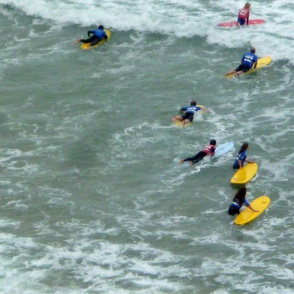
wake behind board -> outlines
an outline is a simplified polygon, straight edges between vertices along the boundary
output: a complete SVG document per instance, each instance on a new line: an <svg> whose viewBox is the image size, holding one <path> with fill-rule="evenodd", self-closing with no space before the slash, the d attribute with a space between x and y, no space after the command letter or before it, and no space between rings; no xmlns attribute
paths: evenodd
<svg viewBox="0 0 294 294"><path fill-rule="evenodd" d="M235 21L230 21L232 22L227 22L219 23L218 26L225 27L232 27L237 26L237 22ZM250 19L248 25L256 25L265 23L265 20L261 19L252 19L251 21Z"/></svg>
<svg viewBox="0 0 294 294"><path fill-rule="evenodd" d="M81 49L86 50L90 49L89 47L90 43L84 43L81 45ZM107 29L103 30L105 31L108 38L107 41L110 38L111 34L112 33L108 30ZM107 40L103 39L101 41L96 44L97 45L92 46L92 48L96 47L102 44Z"/></svg>
<svg viewBox="0 0 294 294"><path fill-rule="evenodd" d="M252 68L248 71L243 74L250 74L257 71L258 70L259 70L264 67L268 65L272 62L272 58L269 56L264 56L266 57L262 57L258 59L257 64L255 69L253 68ZM233 74L228 74L227 73L226 78L231 78L237 76L236 73L231 73Z"/></svg>
<svg viewBox="0 0 294 294"><path fill-rule="evenodd" d="M191 126L193 122L194 121L187 123L184 124L183 121L176 121L172 123L177 127L182 128L186 128L187 126ZM197 103L197 106L201 108L200 110L196 112L196 114L198 113L202 114L205 113L205 109L207 109L202 105L198 105Z"/></svg>
<svg viewBox="0 0 294 294"><path fill-rule="evenodd" d="M214 159L212 158L217 158L224 155L229 152L229 151L234 150L234 143L232 142L228 142L223 144L222 144L217 147L216 148L215 155L211 158Z"/></svg>
<svg viewBox="0 0 294 294"><path fill-rule="evenodd" d="M269 206L270 202L270 198L267 196L261 196L257 198L252 202L251 201L250 206L254 209L260 211L258 212L254 212L250 209L247 207L236 217L235 222L236 225L242 225L246 224L250 222L256 218Z"/></svg>
<svg viewBox="0 0 294 294"><path fill-rule="evenodd" d="M230 181L231 184L245 184L249 182L256 174L258 169L258 165L255 163L248 163L248 164L239 169L233 176Z"/></svg>

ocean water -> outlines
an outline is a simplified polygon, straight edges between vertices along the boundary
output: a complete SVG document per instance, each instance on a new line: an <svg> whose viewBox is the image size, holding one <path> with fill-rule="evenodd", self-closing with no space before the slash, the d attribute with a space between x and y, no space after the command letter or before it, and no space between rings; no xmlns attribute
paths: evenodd
<svg viewBox="0 0 294 294"><path fill-rule="evenodd" d="M267 1L259 0L252 2L251 18L265 18L266 24L239 29L218 28L217 23L234 20L239 9L245 4L241 1L167 0L134 1L60 0L0 0L1 61L0 72L0 172L0 293L70 293L211 293L215 294L238 293L271 293L289 294L294 292L293 160L294 60L293 32L294 6L292 0ZM232 164L243 141L249 141L248 159L258 162L258 175L247 185L249 202L260 195L269 195L272 204L258 219L243 227L236 227L226 211L237 189L229 183L234 172ZM228 80L223 75L238 65L242 56L253 44L259 56L272 55L273 64L253 74ZM195 154L213 138L220 144L233 141L236 149L215 160L206 159L192 167L179 165L179 160ZM108 42L91 51L82 51L73 41L101 23L111 30L112 36ZM181 106L188 105L192 99L210 109L210 113L196 116L194 125L183 129L172 126L171 120Z"/></svg>

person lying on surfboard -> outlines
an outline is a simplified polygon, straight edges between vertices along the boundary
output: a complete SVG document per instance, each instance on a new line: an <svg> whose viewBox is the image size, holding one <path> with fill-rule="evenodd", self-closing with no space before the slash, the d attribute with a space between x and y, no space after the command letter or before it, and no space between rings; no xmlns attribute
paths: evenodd
<svg viewBox="0 0 294 294"><path fill-rule="evenodd" d="M100 42L102 39L106 39L108 38L106 33L104 30L104 29L103 25L99 25L97 30L89 30L87 33L89 37L90 38L84 39L76 39L75 44L80 43L78 42L86 43L90 43L89 48L89 49L93 46Z"/></svg>
<svg viewBox="0 0 294 294"><path fill-rule="evenodd" d="M175 116L172 118L172 122L181 121L185 124L193 121L194 117L194 115L197 111L202 110L207 112L209 111L205 108L197 106L197 102L194 100L190 102L190 106L180 108L180 112L186 112L182 115Z"/></svg>
<svg viewBox="0 0 294 294"><path fill-rule="evenodd" d="M226 76L229 75L233 74L238 75L242 74L248 71L252 68L254 68L255 69L257 65L258 56L255 54L256 50L254 47L251 47L250 52L244 54L241 60L241 63L236 69L232 70L226 74Z"/></svg>
<svg viewBox="0 0 294 294"><path fill-rule="evenodd" d="M260 212L257 210L253 209L253 208L248 202L246 199L246 193L247 191L245 186L241 188L240 189L240 190L236 193L230 206L228 210L228 214L232 215L239 214L242 206L245 205L254 212Z"/></svg>
<svg viewBox="0 0 294 294"><path fill-rule="evenodd" d="M252 161L250 161L246 159L247 157L247 151L249 147L249 144L246 142L244 142L241 147L238 153L238 155L235 161L234 162L233 167L234 169L238 169L242 167L243 167L245 162L251 163L255 163Z"/></svg>
<svg viewBox="0 0 294 294"><path fill-rule="evenodd" d="M241 10L239 11L237 21L237 25L240 29L240 26L243 26L246 21L247 26L249 22L250 9L250 5L251 7L250 3L247 2Z"/></svg>
<svg viewBox="0 0 294 294"><path fill-rule="evenodd" d="M198 162L203 159L206 155L214 156L216 148L216 140L212 139L208 145L203 149L195 155L192 157L187 158L180 161L180 165L181 164L186 161L189 161L189 164L192 165Z"/></svg>

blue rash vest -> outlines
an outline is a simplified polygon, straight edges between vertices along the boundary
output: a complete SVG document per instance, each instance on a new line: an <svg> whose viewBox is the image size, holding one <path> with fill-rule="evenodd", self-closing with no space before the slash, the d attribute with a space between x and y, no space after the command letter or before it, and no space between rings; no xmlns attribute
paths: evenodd
<svg viewBox="0 0 294 294"><path fill-rule="evenodd" d="M238 159L239 160L241 160L241 164L243 168L244 164L244 163L246 159L247 155L247 151L245 150L239 154L235 161L233 165L233 169L234 168L238 169L239 167Z"/></svg>
<svg viewBox="0 0 294 294"><path fill-rule="evenodd" d="M200 108L202 107L196 106L190 106L188 107L183 107L182 110L187 112L188 113L194 114L196 112L202 109Z"/></svg>
<svg viewBox="0 0 294 294"><path fill-rule="evenodd" d="M241 206L242 208L243 202L242 204L235 202L233 202L230 204L236 207L240 210ZM248 202L245 197L244 202L244 203L247 207L249 204Z"/></svg>
<svg viewBox="0 0 294 294"><path fill-rule="evenodd" d="M105 31L101 29L97 29L99 30L94 30L90 31L93 35L101 39L101 40L106 37L107 37L107 35Z"/></svg>
<svg viewBox="0 0 294 294"><path fill-rule="evenodd" d="M254 54L250 52L249 53L245 53L242 58L242 64L249 68L251 68L256 61L257 63L258 58L257 55Z"/></svg>

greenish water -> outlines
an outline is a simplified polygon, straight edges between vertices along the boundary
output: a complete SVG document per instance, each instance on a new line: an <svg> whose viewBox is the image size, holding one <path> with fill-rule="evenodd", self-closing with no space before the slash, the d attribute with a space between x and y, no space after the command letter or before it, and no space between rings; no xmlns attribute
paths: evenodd
<svg viewBox="0 0 294 294"><path fill-rule="evenodd" d="M247 28L240 32L209 27L209 23L201 22L203 34L181 36L183 27L172 19L158 19L166 24L161 31L143 30L140 21L130 12L130 28L121 26L110 17L112 36L108 42L93 51L82 51L72 42L87 31L87 23L77 20L75 25L57 22L63 11L59 6L47 18L37 4L32 13L24 0L23 8L13 1L0 1L2 42L0 77L1 192L0 203L0 254L0 293L293 293L293 186L291 179L293 172L293 63L288 39L283 29L273 32L270 24L257 28ZM244 227L236 227L226 211L237 189L229 183L234 172L232 164L243 141L249 141L248 157L259 164L258 175L247 185L249 202L260 195L269 195L272 204L258 219ZM238 65L240 58L249 46L248 38L256 41L257 55L273 55L274 63L257 73L228 81L223 74ZM207 158L193 167L179 165L179 160L200 151L213 137L220 144L233 141L236 149L214 161ZM193 126L183 129L172 126L171 119L181 106L188 105L192 99L210 109L212 113L196 116ZM189 14L189 5L181 11L179 3L169 10L163 0L145 6L157 4L158 11ZM74 4L63 0L68 12L74 14ZM211 6L196 2L203 10L211 11ZM121 7L114 1L113 14L117 14ZM278 18L284 10L278 6L274 12ZM236 44L227 45L228 35ZM219 13L219 8L215 6L212 13ZM179 34L172 33L175 25ZM268 46L260 46L267 41Z"/></svg>

